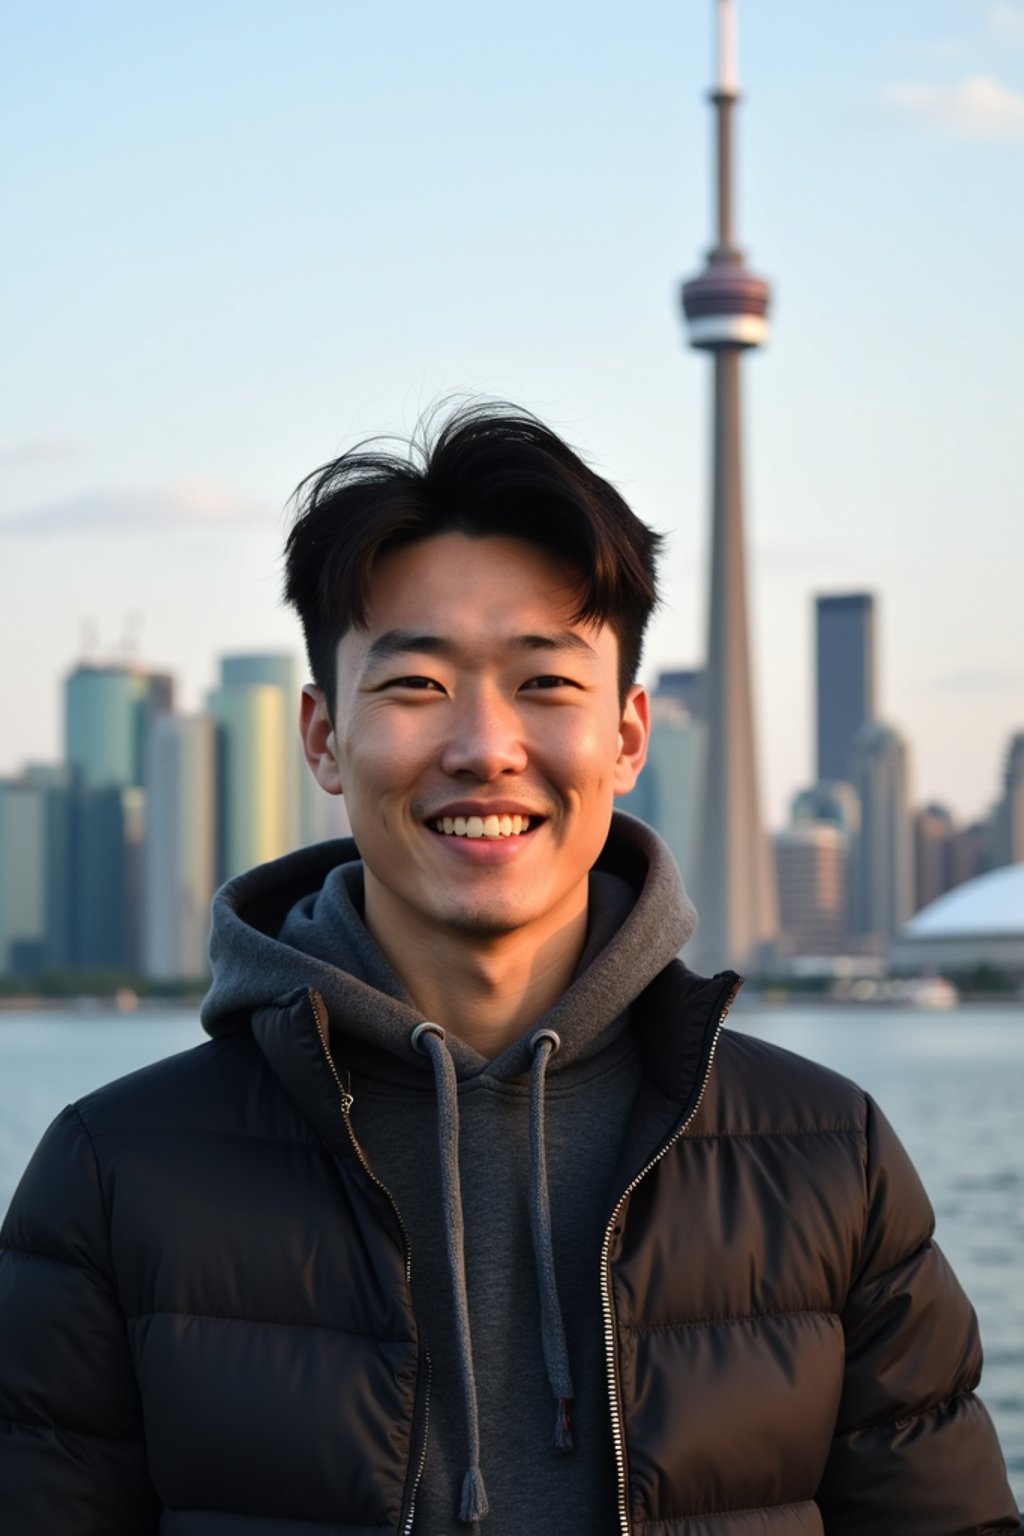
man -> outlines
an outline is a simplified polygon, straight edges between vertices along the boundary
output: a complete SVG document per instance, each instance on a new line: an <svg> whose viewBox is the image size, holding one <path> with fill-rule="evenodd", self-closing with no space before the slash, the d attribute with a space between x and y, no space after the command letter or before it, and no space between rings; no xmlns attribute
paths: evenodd
<svg viewBox="0 0 1024 1536"><path fill-rule="evenodd" d="M529 417L477 409L458 414L410 461L358 451L307 481L287 547L287 596L302 618L314 681L303 694L301 734L319 785L346 798L354 839L304 851L231 881L215 900L205 1045L90 1095L54 1123L24 1177L3 1231L0 1486L7 1536L364 1536L371 1531L439 1535L487 1519L489 1531L720 1536L932 1536L1016 1530L1018 1520L991 1424L976 1397L981 1355L972 1311L931 1238L932 1214L911 1165L879 1111L848 1082L722 1026L739 978L697 978L675 958L695 920L665 846L643 825L611 812L644 765L649 707L636 678L659 540L562 442Z"/></svg>

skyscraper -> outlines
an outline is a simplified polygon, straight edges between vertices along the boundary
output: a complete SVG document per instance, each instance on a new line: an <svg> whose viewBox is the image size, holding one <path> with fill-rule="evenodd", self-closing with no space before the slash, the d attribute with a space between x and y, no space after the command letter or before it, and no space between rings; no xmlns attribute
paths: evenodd
<svg viewBox="0 0 1024 1536"><path fill-rule="evenodd" d="M45 798L41 790L23 778L0 780L0 975L25 975L41 968L45 958L47 909L47 843Z"/></svg>
<svg viewBox="0 0 1024 1536"><path fill-rule="evenodd" d="M300 787L301 777L306 772L298 732L299 689L295 658L289 653L245 653L223 656L221 660L221 679L223 688L274 687L280 689L284 700L284 716L282 742L284 781L283 822L282 834L285 851L298 846L301 841Z"/></svg>
<svg viewBox="0 0 1024 1536"><path fill-rule="evenodd" d="M994 840L994 852L996 866L1024 862L1024 732L1012 736L1007 748L1003 777L1003 793L995 811Z"/></svg>
<svg viewBox="0 0 1024 1536"><path fill-rule="evenodd" d="M145 817L145 792L137 785L113 786L72 792L70 868L72 887L72 905L69 961L75 968L138 971L141 959L142 915L142 853Z"/></svg>
<svg viewBox="0 0 1024 1536"><path fill-rule="evenodd" d="M682 299L692 346L711 352L714 379L713 430L712 551L708 640L702 711L708 730L705 785L693 892L700 914L700 926L687 954L700 969L755 965L778 931L774 868L760 809L747 617L746 563L743 520L740 366L743 351L761 345L767 337L768 284L748 270L735 239L733 208L733 112L739 99L736 0L717 0L717 71L711 98L716 116L717 238L701 275L683 285Z"/></svg>
<svg viewBox="0 0 1024 1536"><path fill-rule="evenodd" d="M69 964L74 915L69 877L73 804L69 772L64 766L32 764L14 779L0 780L0 974L30 975L45 969L60 969Z"/></svg>
<svg viewBox="0 0 1024 1536"><path fill-rule="evenodd" d="M703 779L706 733L703 722L693 719L680 699L672 690L663 692L660 680L651 702L651 730L646 764L635 789L617 802L618 808L643 820L656 829L669 846L681 871L689 883L695 856L695 835L698 822L700 789Z"/></svg>
<svg viewBox="0 0 1024 1536"><path fill-rule="evenodd" d="M795 793L791 805L791 825L819 822L835 826L843 832L850 843L856 836L860 826L860 805L856 793L847 781L819 782Z"/></svg>
<svg viewBox="0 0 1024 1536"><path fill-rule="evenodd" d="M841 594L816 598L816 665L817 777L819 781L850 780L855 740L862 727L876 719L875 675L875 611L873 595L868 593Z"/></svg>
<svg viewBox="0 0 1024 1536"><path fill-rule="evenodd" d="M113 787L141 786L143 782L146 731L155 713L170 710L173 702L173 679L132 665L79 663L65 681L65 761L75 771L80 786L87 790Z"/></svg>
<svg viewBox="0 0 1024 1536"><path fill-rule="evenodd" d="M662 670L659 674L654 696L660 700L678 700L684 707L691 720L702 720L704 716L703 700L704 682L703 670L690 668L682 669Z"/></svg>
<svg viewBox="0 0 1024 1536"><path fill-rule="evenodd" d="M72 775L69 821L68 887L70 894L68 963L81 968L137 968L141 957L141 914L142 846L145 811L144 775L147 736L157 714L173 707L173 679L130 664L81 662L65 682L65 756Z"/></svg>
<svg viewBox="0 0 1024 1536"><path fill-rule="evenodd" d="M913 852L909 802L907 750L903 739L892 727L878 722L863 726L855 741L851 777L861 803L861 826L854 850L853 932L880 945L894 937L913 912Z"/></svg>
<svg viewBox="0 0 1024 1536"><path fill-rule="evenodd" d="M822 956L840 954L846 946L847 926L847 837L838 825L823 822L801 821L777 833L774 839L777 867L782 939L792 955Z"/></svg>
<svg viewBox="0 0 1024 1536"><path fill-rule="evenodd" d="M207 697L207 708L217 725L217 775L218 881L225 880L285 853L296 845L297 827L294 699L290 689L282 684L288 674L282 667L295 668L290 657L223 657L221 665L221 684Z"/></svg>
<svg viewBox="0 0 1024 1536"><path fill-rule="evenodd" d="M216 882L215 788L216 778L216 728L209 716L181 717L168 714L157 717L150 732L147 768L148 804L143 863L143 970L153 978L201 977L206 970L210 904Z"/></svg>
<svg viewBox="0 0 1024 1536"><path fill-rule="evenodd" d="M31 764L25 768L24 779L41 795L45 809L46 843L46 938L44 961L47 968L61 969L68 966L75 923L75 913L72 904L74 893L71 878L71 850L75 797L72 787L72 774L66 764Z"/></svg>
<svg viewBox="0 0 1024 1536"><path fill-rule="evenodd" d="M941 896L953 886L952 853L956 831L952 816L947 808L938 804L930 804L917 811L913 818L914 862L914 893L913 908L916 912Z"/></svg>

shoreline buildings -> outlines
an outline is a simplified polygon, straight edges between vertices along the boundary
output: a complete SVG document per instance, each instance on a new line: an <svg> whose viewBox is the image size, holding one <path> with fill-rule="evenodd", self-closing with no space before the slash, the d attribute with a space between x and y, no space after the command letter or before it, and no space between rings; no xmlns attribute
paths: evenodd
<svg viewBox="0 0 1024 1536"><path fill-rule="evenodd" d="M165 981L200 978L205 974L211 898L220 883L254 865L277 857L307 842L345 833L344 804L312 789L326 804L311 810L302 781L307 778L296 728L298 689L295 660L289 655L236 655L222 658L219 684L208 696L206 712L188 716L174 712L174 679L129 662L80 662L64 684L65 764L29 766L15 778L0 780L0 976L36 977L48 973L124 973Z"/></svg>

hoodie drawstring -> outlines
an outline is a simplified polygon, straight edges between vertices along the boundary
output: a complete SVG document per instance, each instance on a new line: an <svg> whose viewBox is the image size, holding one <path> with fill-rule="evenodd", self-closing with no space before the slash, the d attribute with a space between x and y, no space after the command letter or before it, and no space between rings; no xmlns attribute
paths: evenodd
<svg viewBox="0 0 1024 1536"><path fill-rule="evenodd" d="M435 1080L443 1217L465 1409L468 1467L463 1478L458 1519L465 1523L476 1523L487 1514L489 1506L481 1469L478 1407L466 1282L464 1230L459 1163L459 1124L457 1078L442 1026L426 1021L412 1031L411 1044L430 1058ZM554 1030L540 1029L529 1041L533 1057L530 1076L529 1125L531 1155L529 1208L541 1315L542 1344L548 1379L556 1404L555 1447L562 1452L574 1448L569 1407L574 1395L555 1271L545 1145L545 1090L547 1065L562 1043Z"/></svg>
<svg viewBox="0 0 1024 1536"><path fill-rule="evenodd" d="M429 1056L434 1072L437 1102L439 1151L445 1238L454 1307L457 1346L461 1369L466 1423L468 1467L463 1478L458 1519L466 1523L475 1523L488 1513L488 1501L480 1465L480 1445L478 1411L465 1271L464 1228L459 1170L457 1081L453 1062L444 1042L444 1030L433 1022L423 1022L412 1033L411 1044Z"/></svg>
<svg viewBox="0 0 1024 1536"><path fill-rule="evenodd" d="M530 1080L530 1112L529 1119L531 1158L530 1218L540 1302L543 1350L549 1383L557 1404L554 1446L561 1451L571 1451L573 1443L569 1405L574 1396L563 1320L557 1288L552 1241L550 1204L547 1174L544 1118L546 1073L548 1062L560 1046L560 1038L552 1029L541 1029L530 1040L533 1057Z"/></svg>

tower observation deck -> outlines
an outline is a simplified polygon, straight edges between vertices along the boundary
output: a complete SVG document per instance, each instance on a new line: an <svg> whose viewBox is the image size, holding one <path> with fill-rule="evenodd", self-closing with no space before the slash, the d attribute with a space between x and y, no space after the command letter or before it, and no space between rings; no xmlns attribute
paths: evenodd
<svg viewBox="0 0 1024 1536"><path fill-rule="evenodd" d="M693 891L701 922L686 957L700 969L759 967L777 936L777 901L774 868L761 816L751 677L743 510L740 362L744 352L762 345L768 336L769 284L748 269L734 231L734 116L739 97L736 0L716 0L716 83L710 94L716 126L716 239L702 273L682 286L682 302L691 345L711 353L714 379L712 449L712 556L704 704L708 735L706 774Z"/></svg>

